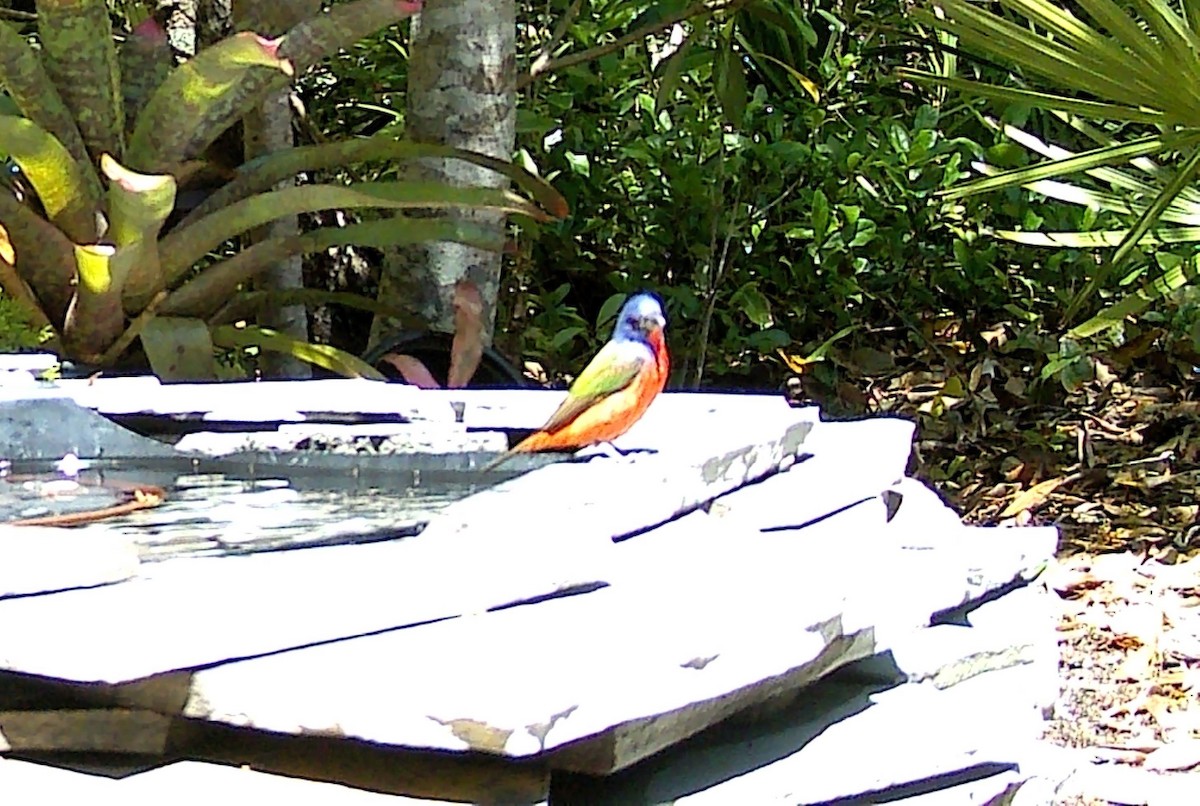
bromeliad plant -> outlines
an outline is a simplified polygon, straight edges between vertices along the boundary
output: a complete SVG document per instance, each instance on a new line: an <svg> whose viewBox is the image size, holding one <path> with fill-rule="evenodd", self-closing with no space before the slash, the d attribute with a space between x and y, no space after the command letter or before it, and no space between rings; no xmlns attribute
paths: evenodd
<svg viewBox="0 0 1200 806"><path fill-rule="evenodd" d="M474 208L521 214L541 221L565 213L565 201L543 181L504 162L457 149L377 137L291 148L260 157L222 176L208 156L215 141L249 111L320 59L418 10L420 3L401 0L356 0L295 24L275 40L244 31L217 43L176 67L165 34L152 18L138 24L119 46L114 43L107 4L101 0L42 0L37 3L39 50L9 25L0 23L0 151L20 169L0 192L0 246L0 288L27 311L34 324L51 328L50 345L64 356L103 367L117 363L139 337L152 369L162 377L211 377L214 346L282 350L344 373L378 377L379 373L358 359L327 347L298 343L269 331L232 325L230 318L246 285L282 258L348 244L383 246L441 239L500 249L502 237L468 222L403 215L410 208ZM458 158L488 167L514 180L526 195L495 188L458 188L418 181L284 185L298 173L335 169L365 161L431 158ZM382 211L376 219L260 241L231 254L217 252L226 242L278 218L334 208ZM221 175L225 183L191 210L178 203L186 192ZM256 13L288 18L302 2L278 2ZM263 301L260 293L240 299Z"/></svg>
<svg viewBox="0 0 1200 806"><path fill-rule="evenodd" d="M1015 87L970 80L956 75L904 69L901 75L1005 104L1019 104L1056 113L1096 146L1076 153L1055 148L1011 127L1006 132L1047 159L1028 167L999 172L979 163L976 167L987 176L949 191L954 196L1023 186L1063 200L1136 218L1130 228L1099 233L1003 234L1015 240L1055 246L1116 247L1071 300L1064 315L1067 321L1093 301L1116 269L1132 266L1149 274L1140 289L1070 330L1073 336L1086 336L1117 324L1148 307L1152 301L1200 276L1200 264L1195 259L1158 272L1143 263L1141 247L1158 243L1200 242L1200 197L1195 190L1200 171L1200 2L1159 0L1079 0L1068 5L1040 0L1000 0L999 6L1017 19L965 0L930 0L915 14L920 21L958 40L959 46L1021 69ZM1062 181L1071 174L1091 180ZM1133 171L1112 168L1128 163Z"/></svg>

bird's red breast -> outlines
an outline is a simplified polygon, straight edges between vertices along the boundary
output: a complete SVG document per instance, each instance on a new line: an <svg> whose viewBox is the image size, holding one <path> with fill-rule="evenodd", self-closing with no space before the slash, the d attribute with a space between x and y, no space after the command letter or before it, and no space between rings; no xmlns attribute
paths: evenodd
<svg viewBox="0 0 1200 806"><path fill-rule="evenodd" d="M645 366L628 385L616 392L598 401L564 426L552 432L541 430L533 433L513 448L511 452L531 452L553 450L567 451L613 440L627 432L642 416L665 385L669 371L669 357L662 328L651 331L647 339L655 360Z"/></svg>

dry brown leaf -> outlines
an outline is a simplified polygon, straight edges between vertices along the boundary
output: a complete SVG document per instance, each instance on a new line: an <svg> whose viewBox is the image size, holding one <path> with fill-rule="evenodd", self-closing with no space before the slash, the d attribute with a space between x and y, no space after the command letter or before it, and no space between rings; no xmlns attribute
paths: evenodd
<svg viewBox="0 0 1200 806"><path fill-rule="evenodd" d="M1130 604L1115 612L1110 624L1113 633L1112 646L1128 651L1114 671L1115 680L1148 681L1161 665L1160 645L1163 634L1163 615L1160 609L1151 604Z"/></svg>
<svg viewBox="0 0 1200 806"><path fill-rule="evenodd" d="M1149 751L1139 746L1109 745L1096 745L1089 749L1093 763L1106 763L1135 765L1140 765Z"/></svg>
<svg viewBox="0 0 1200 806"><path fill-rule="evenodd" d="M475 373L482 359L484 325L482 316L484 308L481 292L473 282L465 278L456 283L453 301L455 316L455 333L452 345L447 384L448 388L464 388Z"/></svg>
<svg viewBox="0 0 1200 806"><path fill-rule="evenodd" d="M1098 578L1088 570L1070 569L1064 568L1052 573L1049 580L1049 586L1065 598L1076 598L1088 591L1093 590L1103 585L1104 581Z"/></svg>
<svg viewBox="0 0 1200 806"><path fill-rule="evenodd" d="M1053 492L1063 485L1078 479L1081 474L1075 473L1070 475L1044 481L1037 484L1021 493L999 514L998 518L1006 518L1013 517L1022 512L1040 507Z"/></svg>
<svg viewBox="0 0 1200 806"><path fill-rule="evenodd" d="M412 356L401 354L387 353L380 360L386 362L398 370L406 383L424 389L437 389L441 387L428 369L420 360Z"/></svg>
<svg viewBox="0 0 1200 806"><path fill-rule="evenodd" d="M864 346L854 349L846 358L846 362L852 370L864 375L878 375L885 374L895 368L895 356L891 353L868 346Z"/></svg>

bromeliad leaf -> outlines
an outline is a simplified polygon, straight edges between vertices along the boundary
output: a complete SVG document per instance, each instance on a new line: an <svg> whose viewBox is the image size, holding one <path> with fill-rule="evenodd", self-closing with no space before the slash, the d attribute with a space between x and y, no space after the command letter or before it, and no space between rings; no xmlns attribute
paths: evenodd
<svg viewBox="0 0 1200 806"><path fill-rule="evenodd" d="M0 116L0 145L20 168L32 185L51 220L71 239L80 243L95 240L97 233L96 217L99 210L99 184L90 180L86 166L81 166L57 138L29 119L9 116Z"/></svg>
<svg viewBox="0 0 1200 806"><path fill-rule="evenodd" d="M108 345L117 338L124 328L124 315L121 303L120 277L114 277L112 259L118 250L110 245L74 245L74 255L79 281L66 315L63 330L64 343L82 352L94 344ZM90 361L95 354L85 354Z"/></svg>
<svg viewBox="0 0 1200 806"><path fill-rule="evenodd" d="M274 71L287 77L294 73L293 64L278 56L279 40L269 40L247 32L238 34L201 51L198 55L175 68L157 88L138 119L129 143L129 158L138 169L151 173L170 171L175 166L196 155L189 150L197 132L215 129L213 138L244 114L254 98L249 92L248 75L255 70Z"/></svg>
<svg viewBox="0 0 1200 806"><path fill-rule="evenodd" d="M163 224L174 208L176 193L176 180L169 174L143 174L129 170L108 154L101 157L101 169L109 181L108 198L109 226L107 238L119 246L126 246L144 240L154 240Z"/></svg>
<svg viewBox="0 0 1200 806"><path fill-rule="evenodd" d="M365 378L373 380L386 380L384 375L359 358L331 346L301 342L269 329L254 327L238 327L231 325L223 325L211 330L213 343L217 346L232 348L254 347L283 353L349 377Z"/></svg>
<svg viewBox="0 0 1200 806"><path fill-rule="evenodd" d="M128 170L109 155L101 157L101 169L109 181L107 205L110 218L107 238L120 247L113 270L121 277L122 300L145 300L163 284L157 239L159 232L173 209L176 196L176 181L170 174L148 175ZM128 306L135 312L141 305Z"/></svg>
<svg viewBox="0 0 1200 806"><path fill-rule="evenodd" d="M124 129L125 114L120 90L116 51L108 4L102 0L71 0L71 2L41 2L37 4L37 25L42 48L41 56L46 72L70 111L91 157L97 160L102 153L122 154L125 142Z"/></svg>
<svg viewBox="0 0 1200 806"><path fill-rule="evenodd" d="M5 22L0 22L0 82L24 115L55 136L81 165L90 165L90 159L78 127L64 101L47 74L41 61L25 39ZM99 179L93 175L91 179L97 187L96 195L98 196Z"/></svg>
<svg viewBox="0 0 1200 806"><path fill-rule="evenodd" d="M447 146L398 140L393 137L377 135L373 137L342 142L298 147L259 158L246 165L235 179L210 196L181 222L181 228L218 209L257 193L272 189L282 181L302 172L326 170L344 167L358 163L379 160L405 161L426 158L455 158L485 167L507 177L539 203L550 216L561 218L569 213L568 205L561 194L543 179L514 164L485 155Z"/></svg>
<svg viewBox="0 0 1200 806"><path fill-rule="evenodd" d="M216 379L216 366L214 358L214 347L209 329L203 321L191 318L159 316L147 321L141 333L141 343L153 371L162 381L210 381Z"/></svg>
<svg viewBox="0 0 1200 806"><path fill-rule="evenodd" d="M362 183L353 187L321 184L293 187L259 194L213 213L187 227L176 229L166 236L160 245L164 274L169 285L176 282L183 273L208 252L236 235L281 217L338 208L345 209L371 207L385 209L428 208L440 209L461 207L523 214L542 221L547 217L538 207L517 194L501 189L452 187L433 182L383 182L379 183Z"/></svg>
<svg viewBox="0 0 1200 806"><path fill-rule="evenodd" d="M173 66L173 58L168 38L165 31L153 17L148 17L135 26L118 48L118 62L120 70L122 94L125 109L127 133L131 134L135 123L154 92L166 79Z"/></svg>
<svg viewBox="0 0 1200 806"><path fill-rule="evenodd" d="M322 227L297 236L268 239L242 250L235 255L210 267L174 291L162 307L163 312L208 317L242 284L252 280L276 262L293 255L313 253L339 246L356 245L380 248L430 241L449 241L497 251L503 248L503 238L491 229L465 220L445 219L418 219L401 216L391 216L381 219L340 227Z"/></svg>

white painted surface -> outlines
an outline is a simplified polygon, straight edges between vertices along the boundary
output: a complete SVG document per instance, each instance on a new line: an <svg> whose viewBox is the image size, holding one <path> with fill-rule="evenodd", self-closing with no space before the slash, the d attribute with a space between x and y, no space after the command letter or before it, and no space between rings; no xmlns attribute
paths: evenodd
<svg viewBox="0 0 1200 806"><path fill-rule="evenodd" d="M789 462L812 414L782 407L776 416L759 416L699 441L662 433L659 452L551 465L449 505L418 537L377 544L312 549L259 556L173 560L146 567L136 579L106 588L0 602L0 668L82 681L121 682L161 672L256 655L469 613L601 580L621 550L611 538L660 523Z"/></svg>
<svg viewBox="0 0 1200 806"><path fill-rule="evenodd" d="M94 535L64 528L8 526L0 523L0 597L56 591L100 585L129 579L137 573L139 565L137 552L132 540L120 535Z"/></svg>

